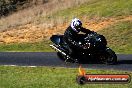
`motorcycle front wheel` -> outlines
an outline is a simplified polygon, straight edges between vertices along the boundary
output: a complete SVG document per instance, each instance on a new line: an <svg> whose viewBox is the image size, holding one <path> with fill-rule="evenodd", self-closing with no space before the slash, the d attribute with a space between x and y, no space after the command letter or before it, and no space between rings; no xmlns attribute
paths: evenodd
<svg viewBox="0 0 132 88"><path fill-rule="evenodd" d="M117 57L115 53L112 49L108 48L106 48L105 63L105 64L112 65L113 64L117 64Z"/></svg>

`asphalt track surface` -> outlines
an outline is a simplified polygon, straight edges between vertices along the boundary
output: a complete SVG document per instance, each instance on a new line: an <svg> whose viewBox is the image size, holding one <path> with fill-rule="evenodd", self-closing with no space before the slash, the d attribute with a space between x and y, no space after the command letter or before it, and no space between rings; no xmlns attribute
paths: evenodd
<svg viewBox="0 0 132 88"><path fill-rule="evenodd" d="M61 67L74 68L78 68L79 64L75 63L66 63L62 60L58 58L55 52L50 53L46 52L0 52L0 65L8 65L25 66L44 66ZM117 54L118 59L118 63L115 65L107 65L99 63L98 64L96 63L92 63L82 64L82 67L86 68L97 69L110 69L121 70L132 71L132 54Z"/></svg>

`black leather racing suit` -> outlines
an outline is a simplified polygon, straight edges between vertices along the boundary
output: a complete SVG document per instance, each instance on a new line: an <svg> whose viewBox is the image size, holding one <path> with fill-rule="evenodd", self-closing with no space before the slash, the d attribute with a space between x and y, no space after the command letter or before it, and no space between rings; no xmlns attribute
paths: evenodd
<svg viewBox="0 0 132 88"><path fill-rule="evenodd" d="M66 30L64 34L64 40L66 43L68 47L69 51L69 53L72 53L73 49L74 47L74 49L78 49L81 48L77 41L79 36L79 34L77 33L82 32L87 34L93 32L88 29L83 28L83 27L79 29L81 30L75 31L70 27L72 26L69 26Z"/></svg>

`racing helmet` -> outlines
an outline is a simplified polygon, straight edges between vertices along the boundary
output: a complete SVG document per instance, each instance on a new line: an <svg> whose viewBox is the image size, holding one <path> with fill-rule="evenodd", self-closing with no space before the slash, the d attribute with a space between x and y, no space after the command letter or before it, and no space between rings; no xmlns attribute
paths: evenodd
<svg viewBox="0 0 132 88"><path fill-rule="evenodd" d="M79 19L76 18L72 19L71 26L71 27L74 31L79 32L80 28L81 30L82 24L82 23Z"/></svg>

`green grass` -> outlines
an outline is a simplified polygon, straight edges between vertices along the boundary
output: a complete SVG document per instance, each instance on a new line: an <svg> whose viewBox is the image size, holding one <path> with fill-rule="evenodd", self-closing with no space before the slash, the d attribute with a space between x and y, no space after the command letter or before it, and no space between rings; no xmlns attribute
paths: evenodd
<svg viewBox="0 0 132 88"><path fill-rule="evenodd" d="M106 38L108 42L108 46L111 48L117 53L132 54L132 24L131 26L132 22L132 21L126 21L124 22L120 22L110 26L107 28L105 28L105 29L98 32L99 34L103 34ZM18 51L25 52L53 52L54 50L50 47L48 46L51 44L50 40L48 41L46 41L34 43L28 43L12 44L0 44L0 51L11 51L20 52Z"/></svg>
<svg viewBox="0 0 132 88"><path fill-rule="evenodd" d="M78 74L78 70L76 67L75 69L69 68L64 68L46 67L38 67L34 68L28 67L16 67L4 66L0 66L0 88L131 88L132 82L128 84L94 84L78 85L76 82L76 77ZM86 72L90 74L130 74L132 77L132 73L130 72L121 71L109 70L104 70L90 69L86 69Z"/></svg>
<svg viewBox="0 0 132 88"><path fill-rule="evenodd" d="M90 18L91 17L114 17L121 16L132 15L132 0L97 0L91 0L84 4L74 7L59 11L57 13L53 13L52 16L49 16L50 20L52 20L59 17L64 17L61 19L66 19L77 16L79 17L82 16L86 16ZM112 25L104 30L99 33L101 33L106 36L106 37L108 41L108 46L109 46L117 52L115 53L132 53L132 22L130 21L126 21L128 22L120 22L112 26ZM44 42L32 43L24 43L16 44L18 43L12 44L0 44L0 51L20 51L25 52L23 51L30 52L37 52L46 51L44 52L55 51L49 47L50 41L42 41ZM42 19L44 23L44 21L42 18L41 21Z"/></svg>
<svg viewBox="0 0 132 88"><path fill-rule="evenodd" d="M54 50L50 48L52 47L48 46L50 45L50 41L41 41L43 42L29 43L21 43L17 44L19 43L9 44L0 44L0 51L5 52L11 52L9 51L16 52L50 52Z"/></svg>
<svg viewBox="0 0 132 88"><path fill-rule="evenodd" d="M132 21L126 21L124 22L120 22L105 29L99 32L100 33L104 35L108 41L108 46L109 46L115 51L117 52L115 53L125 53L129 54L128 53L132 54Z"/></svg>
<svg viewBox="0 0 132 88"><path fill-rule="evenodd" d="M74 7L67 9L59 11L56 13L52 14L51 19L52 17L55 18L62 17L67 19L68 18L75 17L79 17L86 16L90 18L95 17L109 17L113 16L111 17L121 16L128 15L132 15L132 0L126 0L128 1L124 0L93 0L89 1L89 2L76 7Z"/></svg>
<svg viewBox="0 0 132 88"><path fill-rule="evenodd" d="M103 34L106 38L108 42L108 46L111 48L117 53L132 54L132 27L131 23L132 25L132 21L126 21L124 22L120 22L110 26L109 27L104 29L104 30L98 32L99 34ZM46 41L34 43L24 43L16 44L18 43L14 44L0 44L0 51L5 51L10 52L8 51L23 52L53 52L54 50L50 47L48 46L51 44L50 40L48 40Z"/></svg>
<svg viewBox="0 0 132 88"><path fill-rule="evenodd" d="M98 32L99 34L103 34L106 38L108 42L108 46L111 48L117 53L132 54L132 27L131 23L132 25L132 21L126 21L124 22L120 22L110 26L107 28L105 28L105 29ZM0 51L5 51L10 52L8 51L23 52L51 52L55 51L49 46L51 44L50 40L48 41L46 41L34 43L24 43L16 44L18 43L14 44L0 44Z"/></svg>

